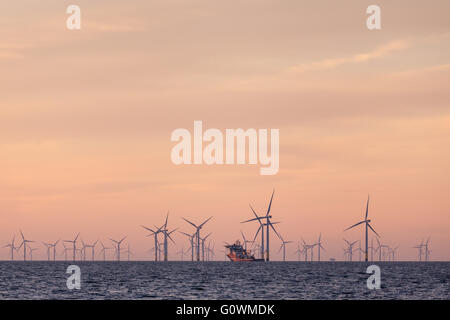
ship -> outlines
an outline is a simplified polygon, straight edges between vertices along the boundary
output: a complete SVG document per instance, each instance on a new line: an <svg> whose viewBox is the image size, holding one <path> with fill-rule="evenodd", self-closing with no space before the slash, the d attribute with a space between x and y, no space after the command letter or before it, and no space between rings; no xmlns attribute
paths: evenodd
<svg viewBox="0 0 450 320"><path fill-rule="evenodd" d="M230 260L234 262L249 261L263 261L263 259L258 259L252 254L250 250L247 250L241 245L239 240L237 240L234 244L230 245L228 244L224 246L230 251L226 254Z"/></svg>

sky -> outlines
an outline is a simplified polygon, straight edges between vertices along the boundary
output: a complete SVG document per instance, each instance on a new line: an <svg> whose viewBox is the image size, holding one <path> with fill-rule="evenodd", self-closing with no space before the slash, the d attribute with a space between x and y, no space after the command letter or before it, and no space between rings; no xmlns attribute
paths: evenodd
<svg viewBox="0 0 450 320"><path fill-rule="evenodd" d="M2 1L0 5L0 242L6 244L21 229L28 239L47 242L73 238L79 231L85 243L100 239L107 244L126 235L136 259L152 259L147 251L154 244L139 225L162 225L169 210L169 228L191 233L195 230L181 218L200 223L213 215L202 232L211 233L218 261L223 259L223 244L240 238L240 230L252 239L258 224L240 222L253 217L249 204L260 214L266 212L272 189L276 188L271 212L280 235L294 243L288 245L287 258L295 261L297 241L315 242L321 232L324 249L322 259L342 259L343 239L360 240L363 229L343 230L364 218L366 198L370 194L369 216L383 243L398 248L398 260L416 260L418 251L412 247L430 236L431 260L450 260L450 26L448 1L299 1L251 0L242 2L181 0L147 1ZM259 165L173 165L170 156L172 148L171 133L179 127L193 131L193 121L202 120L204 129L280 129L280 171L275 175L259 175ZM66 7L74 3L81 7L81 30L66 29ZM380 5L382 30L366 29L366 8L372 4ZM188 246L187 238L175 231L169 259L180 258L174 253ZM271 258L281 260L280 241L271 235ZM46 250L37 242L34 258L46 258ZM10 257L6 248L0 251L1 260Z"/></svg>

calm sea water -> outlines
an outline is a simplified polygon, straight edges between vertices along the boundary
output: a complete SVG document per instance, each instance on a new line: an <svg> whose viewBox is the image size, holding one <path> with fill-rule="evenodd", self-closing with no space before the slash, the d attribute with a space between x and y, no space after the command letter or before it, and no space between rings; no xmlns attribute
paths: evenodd
<svg viewBox="0 0 450 320"><path fill-rule="evenodd" d="M381 267L381 290L367 290L366 281L370 275L365 272L369 264L356 262L323 262L317 263L293 262L247 263L213 262L196 263L190 262L170 262L166 263L144 262L76 262L81 270L81 290L68 290L66 284L67 279L66 268L73 263L61 262L10 262L2 261L0 265L0 299L7 299L450 299L450 262L436 262L420 263L412 262L374 263Z"/></svg>

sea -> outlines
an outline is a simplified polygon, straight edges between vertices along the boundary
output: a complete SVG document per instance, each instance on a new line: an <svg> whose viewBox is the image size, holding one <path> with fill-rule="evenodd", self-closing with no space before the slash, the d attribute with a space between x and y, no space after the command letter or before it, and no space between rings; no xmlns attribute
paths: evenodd
<svg viewBox="0 0 450 320"><path fill-rule="evenodd" d="M122 262L78 261L74 262L52 261L34 261L30 262L18 261L0 261L0 299L104 299L108 300L141 299L164 299L191 300L204 299L208 300L225 299L252 300L271 299L354 299L358 300L375 299L450 299L450 262L261 262L170 262L126 261ZM368 289L367 280L373 274L366 272L369 265L379 266L380 289ZM68 286L68 278L75 275L66 271L71 264L77 266L79 271L79 289Z"/></svg>

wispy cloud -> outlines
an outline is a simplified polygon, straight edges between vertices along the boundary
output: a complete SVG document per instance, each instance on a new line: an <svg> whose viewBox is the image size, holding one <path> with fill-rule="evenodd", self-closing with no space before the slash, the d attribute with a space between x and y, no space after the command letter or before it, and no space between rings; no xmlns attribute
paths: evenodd
<svg viewBox="0 0 450 320"><path fill-rule="evenodd" d="M23 50L32 46L30 45L9 42L7 43L0 43L0 59L17 59L25 57L22 53Z"/></svg>
<svg viewBox="0 0 450 320"><path fill-rule="evenodd" d="M118 24L96 23L85 23L82 27L82 28L86 28L86 30L97 32L123 33L128 32L137 32L146 30L146 26L143 24L139 22L133 22L127 21L129 22Z"/></svg>
<svg viewBox="0 0 450 320"><path fill-rule="evenodd" d="M358 54L353 55L349 57L335 58L326 59L310 63L300 64L290 68L290 72L299 72L319 70L330 69L346 64L353 64L366 62L372 60L386 56L393 52L403 50L408 48L411 46L411 42L408 40L402 39L404 40L398 40L392 41L384 45L380 46L369 52Z"/></svg>
<svg viewBox="0 0 450 320"><path fill-rule="evenodd" d="M432 66L421 68L403 71L399 72L391 73L391 76L409 76L426 72L437 72L446 70L450 70L450 62L446 64L434 65Z"/></svg>

